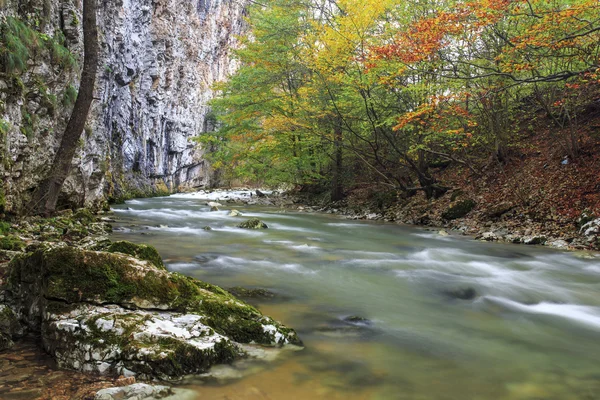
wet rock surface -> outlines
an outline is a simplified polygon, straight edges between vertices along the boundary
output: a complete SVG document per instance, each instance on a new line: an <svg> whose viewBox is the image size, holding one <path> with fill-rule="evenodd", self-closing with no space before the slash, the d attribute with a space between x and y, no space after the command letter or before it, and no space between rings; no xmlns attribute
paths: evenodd
<svg viewBox="0 0 600 400"><path fill-rule="evenodd" d="M158 253L153 247L124 241L112 242L102 235L111 229L104 223L96 221L96 217L83 212L75 216L47 220L33 219L14 225L10 230L23 238L26 248L22 251L3 251L0 266L0 346L9 348L26 333L39 335L41 345L51 358L54 366L99 375L115 376L119 375L150 379L173 380L187 375L205 373L212 365L225 363L253 355L244 342L276 348L289 344L301 344L294 331L267 317L221 288L180 274L167 271ZM51 232L53 240L42 240ZM115 398L127 398L118 393ZM75 228L80 234L73 235Z"/></svg>
<svg viewBox="0 0 600 400"><path fill-rule="evenodd" d="M266 229L268 228L267 224L257 218L252 218L239 224L238 227L244 229Z"/></svg>
<svg viewBox="0 0 600 400"><path fill-rule="evenodd" d="M38 347L39 338L27 338L16 343L10 351L0 351L0 398L4 400L74 400L93 399L97 390L115 385L118 380L70 371L58 369L53 359Z"/></svg>

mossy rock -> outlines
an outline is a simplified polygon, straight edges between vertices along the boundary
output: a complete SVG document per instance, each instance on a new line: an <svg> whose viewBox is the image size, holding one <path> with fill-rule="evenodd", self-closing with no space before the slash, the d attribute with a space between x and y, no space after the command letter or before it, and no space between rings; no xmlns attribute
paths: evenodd
<svg viewBox="0 0 600 400"><path fill-rule="evenodd" d="M94 214L88 209L83 208L78 210L73 214L73 218L80 221L80 222L84 224L88 224L96 221L96 218Z"/></svg>
<svg viewBox="0 0 600 400"><path fill-rule="evenodd" d="M6 236L0 237L0 250L21 251L26 248L26 243L18 237L13 235Z"/></svg>
<svg viewBox="0 0 600 400"><path fill-rule="evenodd" d="M442 218L446 220L451 220L464 217L472 210L476 207L476 203L474 200L469 199L465 200L461 200L454 203L442 214Z"/></svg>
<svg viewBox="0 0 600 400"><path fill-rule="evenodd" d="M102 374L121 375L128 371L136 373L139 377L149 379L177 379L187 375L205 372L214 364L229 363L243 354L240 348L227 338L219 334L203 323L203 317L194 314L156 313L152 311L133 311L115 305L105 306L98 306L82 303L70 308L65 308L64 303L50 302L42 330L43 343L47 352L56 357L60 367ZM70 329L72 320L77 320L81 329Z"/></svg>
<svg viewBox="0 0 600 400"><path fill-rule="evenodd" d="M249 229L266 229L268 228L267 224L266 224L257 218L252 218L248 220L243 222L236 226L240 227L238 228Z"/></svg>
<svg viewBox="0 0 600 400"><path fill-rule="evenodd" d="M25 311L41 301L35 296L41 296L46 299L67 303L114 304L129 308L171 311L185 313L197 313L205 317L205 323L220 333L238 342L268 344L301 343L293 331L264 316L253 307L237 299L221 288L177 273L171 273L147 261L141 261L126 255L115 253L88 251L66 246L51 248L41 248L29 254L16 257L9 264L9 289L19 298L28 298L22 306Z"/></svg>
<svg viewBox="0 0 600 400"><path fill-rule="evenodd" d="M107 248L106 251L113 253L121 253L129 255L139 259L149 261L158 268L165 269L165 267L161 257L157 250L153 246L142 244L137 244L127 241L112 242Z"/></svg>

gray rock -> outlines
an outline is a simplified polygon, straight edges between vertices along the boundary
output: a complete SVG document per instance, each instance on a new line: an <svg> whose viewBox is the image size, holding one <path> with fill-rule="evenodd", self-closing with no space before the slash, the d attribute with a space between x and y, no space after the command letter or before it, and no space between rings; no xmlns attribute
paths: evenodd
<svg viewBox="0 0 600 400"><path fill-rule="evenodd" d="M533 235L531 236L527 236L522 238L522 243L528 245L544 245L547 240L546 236L540 235Z"/></svg>
<svg viewBox="0 0 600 400"><path fill-rule="evenodd" d="M545 243L546 245L554 248L563 249L568 249L569 247L569 243L564 240L556 239L558 240L555 240L549 241Z"/></svg>
<svg viewBox="0 0 600 400"><path fill-rule="evenodd" d="M137 383L126 386L103 389L97 392L95 396L95 400L118 400L137 399L141 400L148 399L163 399L174 394L173 390L169 386L156 385L152 385L141 383Z"/></svg>
<svg viewBox="0 0 600 400"><path fill-rule="evenodd" d="M485 232L478 237L480 240L487 241L495 241L499 240L498 236L493 232Z"/></svg>
<svg viewBox="0 0 600 400"><path fill-rule="evenodd" d="M244 16L245 2L217 0L195 2L139 0L133 1L107 0L98 10L98 24L101 49L95 96L81 146L74 158L72 172L64 185L63 194L75 205L100 205L109 186L114 196L178 188L205 187L213 183L213 177L204 156L205 150L189 140L199 133L215 130L215 121L208 103L214 96L213 83L224 80L237 66L231 51L238 43L237 36L245 30ZM0 144L0 153L8 155L5 163L0 163L0 174L5 180L7 206L9 210L18 210L27 199L26 192L37 185L51 163L72 107L62 103L65 87L70 84L77 87L83 61L82 2L47 0L52 16L40 30L51 38L57 32L64 33L68 48L79 62L75 69L65 70L52 63L49 52L41 52L29 69L19 78L25 88L26 96L8 94L18 90L13 80L1 80L3 106L2 119L8 122L10 130ZM43 102L37 82L44 82L44 90L58 99L53 114ZM21 133L24 110L36 117L32 135L26 136ZM19 15L20 1L8 1L0 11L0 20L8 15ZM32 7L41 10L41 2L37 1ZM24 106L22 98L30 99Z"/></svg>
<svg viewBox="0 0 600 400"><path fill-rule="evenodd" d="M243 216L243 214L239 211L235 209L233 209L229 212L228 216L236 217L241 216Z"/></svg>
<svg viewBox="0 0 600 400"><path fill-rule="evenodd" d="M267 317L251 306L237 299L219 287L174 273L169 272L149 261L143 261L121 253L89 251L63 246L52 247L41 246L37 251L13 258L8 270L10 277L7 300L32 332L41 334L44 349L55 358L60 367L93 373L130 376L135 375L149 379L175 379L187 375L205 372L212 365L230 362L246 353L239 343L250 343L274 346L301 344L294 331Z"/></svg>

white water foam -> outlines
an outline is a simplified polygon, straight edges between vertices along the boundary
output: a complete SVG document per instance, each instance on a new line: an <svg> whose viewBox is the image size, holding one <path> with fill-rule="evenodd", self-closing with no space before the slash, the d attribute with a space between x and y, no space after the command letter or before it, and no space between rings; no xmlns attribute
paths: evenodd
<svg viewBox="0 0 600 400"><path fill-rule="evenodd" d="M492 296L485 296L483 298L513 310L532 314L547 315L555 316L573 321L593 328L600 329L600 307L596 307L570 304L560 304L544 302L532 305L528 305L516 302L505 298Z"/></svg>
<svg viewBox="0 0 600 400"><path fill-rule="evenodd" d="M208 262L205 265L214 266L218 266L222 268L230 268L239 269L237 268L247 269L248 267L253 268L274 270L285 271L303 274L313 274L317 271L312 271L307 269L300 264L292 263L277 263L266 260L249 260L244 258L227 256L221 256Z"/></svg>

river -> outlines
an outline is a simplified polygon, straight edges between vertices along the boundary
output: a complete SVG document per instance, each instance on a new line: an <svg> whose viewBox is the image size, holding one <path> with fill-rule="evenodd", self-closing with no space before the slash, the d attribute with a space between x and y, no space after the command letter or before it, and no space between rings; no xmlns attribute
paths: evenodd
<svg viewBox="0 0 600 400"><path fill-rule="evenodd" d="M297 352L284 352L274 363L243 362L222 370L231 380L195 379L181 384L198 392L198 398L230 400L278 399L529 400L591 400L600 398L600 257L557 251L542 247L484 243L462 236L443 236L425 229L389 223L352 221L334 215L291 212L272 207L225 205L222 210L211 212L201 194L183 194L160 198L133 200L114 208L118 219L111 239L148 243L158 248L169 269L224 287L266 288L278 296L254 303L261 311L296 329L307 348ZM268 230L252 231L235 227L247 217L257 217L269 224ZM227 216L233 207L244 214L243 218ZM367 319L348 321L350 315Z"/></svg>

